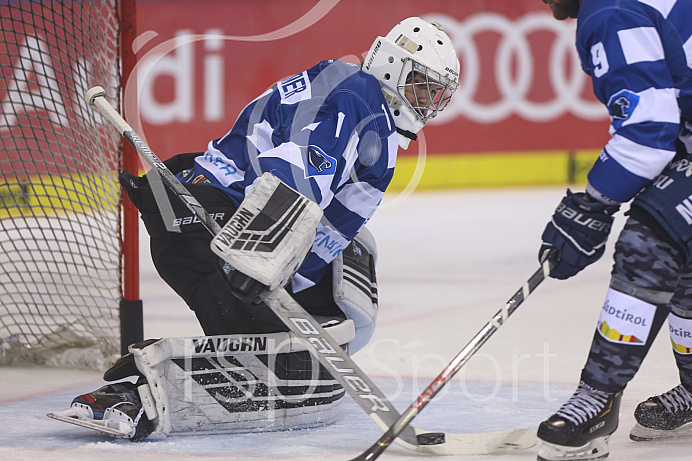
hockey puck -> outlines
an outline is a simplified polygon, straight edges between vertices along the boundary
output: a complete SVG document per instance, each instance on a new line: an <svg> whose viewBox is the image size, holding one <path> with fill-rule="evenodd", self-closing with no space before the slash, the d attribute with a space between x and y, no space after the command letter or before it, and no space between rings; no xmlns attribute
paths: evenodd
<svg viewBox="0 0 692 461"><path fill-rule="evenodd" d="M417 440L419 445L436 445L445 443L445 433L438 433L432 432L430 433L417 434Z"/></svg>

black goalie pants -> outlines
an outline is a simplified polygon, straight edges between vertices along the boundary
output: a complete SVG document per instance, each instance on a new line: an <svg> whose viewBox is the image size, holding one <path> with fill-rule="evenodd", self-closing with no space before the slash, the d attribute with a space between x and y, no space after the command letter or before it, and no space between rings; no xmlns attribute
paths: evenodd
<svg viewBox="0 0 692 461"><path fill-rule="evenodd" d="M210 249L211 234L194 217L180 199L161 183L156 172L152 171L142 178L125 173L121 175L120 182L138 209L149 234L152 260L159 275L185 302L195 314L205 334L210 335L257 333L269 333L289 330L265 304L250 305L241 301L234 296L217 267L222 262ZM333 300L331 270L317 284L292 296L312 315L330 317L345 317ZM235 205L225 193L215 187L199 184L184 184L213 218L222 226L228 221L236 209ZM171 171L175 173L191 167L196 153L178 155L165 162Z"/></svg>

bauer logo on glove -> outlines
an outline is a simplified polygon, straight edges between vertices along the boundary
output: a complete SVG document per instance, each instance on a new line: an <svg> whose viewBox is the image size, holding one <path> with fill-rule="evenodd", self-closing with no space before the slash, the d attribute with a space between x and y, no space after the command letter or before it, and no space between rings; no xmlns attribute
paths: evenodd
<svg viewBox="0 0 692 461"><path fill-rule="evenodd" d="M597 232L604 232L609 233L612 223L612 217L607 217L610 219L605 222L594 218L591 216L592 212L587 212L580 207L578 210L570 207L563 202L561 202L558 206L555 213L561 215L562 218L573 222L575 226L581 226Z"/></svg>
<svg viewBox="0 0 692 461"><path fill-rule="evenodd" d="M539 260L543 260L550 249L556 249L560 255L557 263L549 276L559 279L566 279L575 275L587 266L597 261L605 251L605 244L613 223L613 214L619 209L619 205L609 205L599 202L586 201L586 193L573 193L568 189L566 195L556 209L554 214L544 231L542 237L543 242L539 254Z"/></svg>

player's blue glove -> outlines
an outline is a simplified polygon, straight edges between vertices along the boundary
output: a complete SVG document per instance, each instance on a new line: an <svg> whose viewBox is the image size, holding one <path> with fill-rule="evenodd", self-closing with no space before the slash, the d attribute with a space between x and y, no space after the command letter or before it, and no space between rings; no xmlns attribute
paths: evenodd
<svg viewBox="0 0 692 461"><path fill-rule="evenodd" d="M566 279L575 275L587 266L598 260L604 252L605 244L611 228L613 220L612 215L619 209L619 205L607 205L600 202L585 201L586 193L573 193L568 189L566 195L558 206L551 220L546 227L542 235L542 244L539 254L539 259L542 263L553 248L559 252L559 259L549 276L558 279Z"/></svg>

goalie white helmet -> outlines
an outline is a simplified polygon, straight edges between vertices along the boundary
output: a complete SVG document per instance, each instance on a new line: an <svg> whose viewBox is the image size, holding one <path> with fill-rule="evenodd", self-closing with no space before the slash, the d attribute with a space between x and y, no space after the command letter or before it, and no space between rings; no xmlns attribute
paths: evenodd
<svg viewBox="0 0 692 461"><path fill-rule="evenodd" d="M448 104L457 88L460 68L459 61L451 40L444 32L439 24L429 22L417 17L411 17L400 22L384 37L379 37L375 40L364 61L363 68L365 72L374 76L380 81L385 97L393 115L399 136L399 144L404 150L408 147L410 140L416 138L416 133L432 118Z"/></svg>

